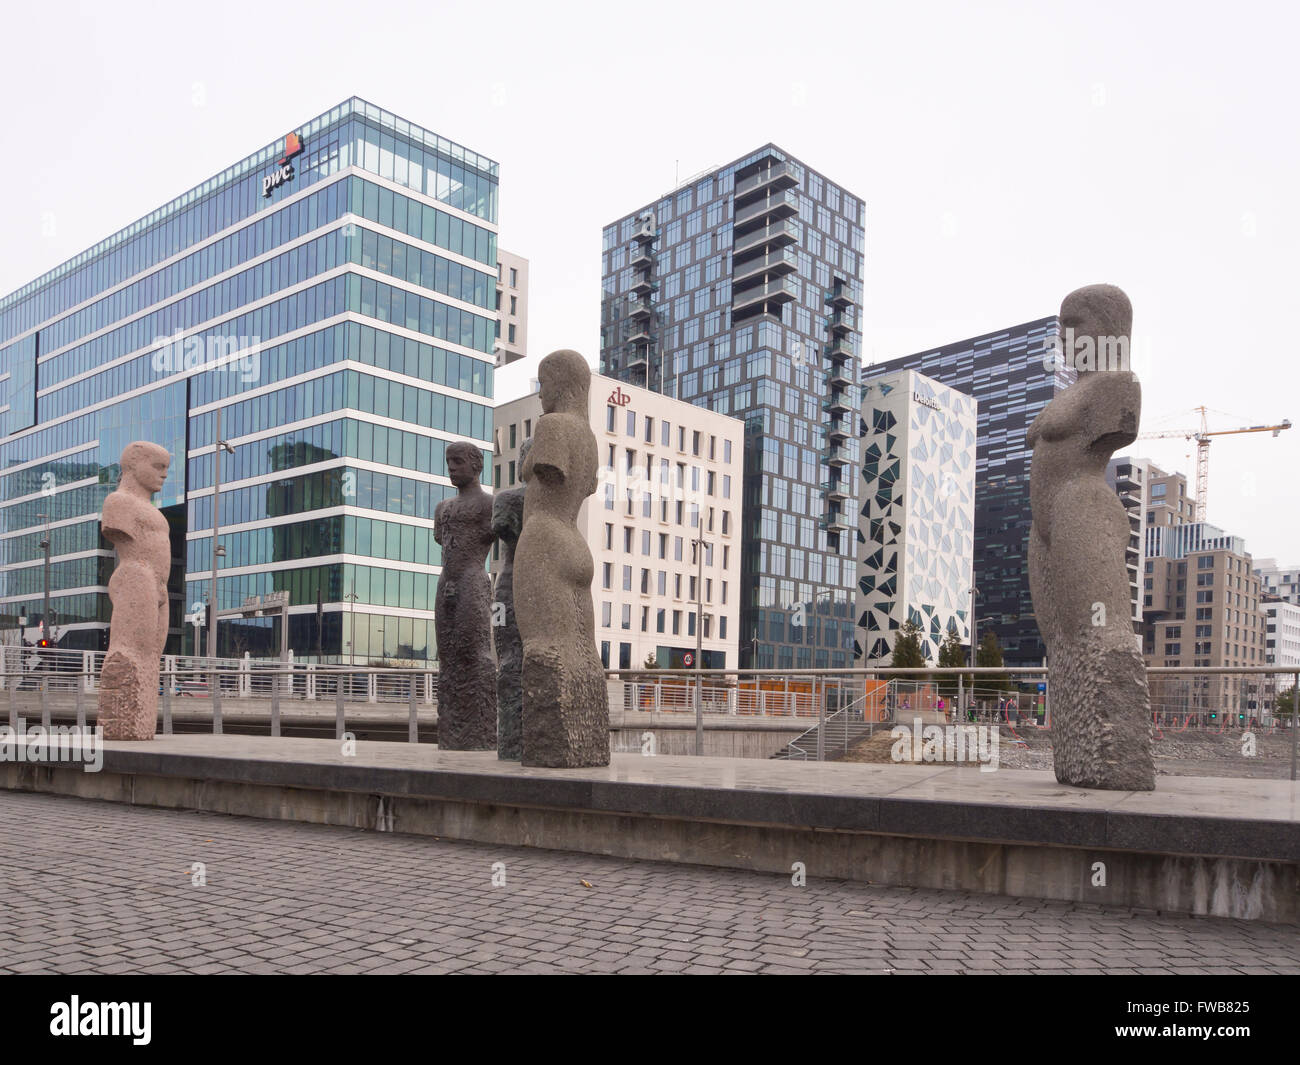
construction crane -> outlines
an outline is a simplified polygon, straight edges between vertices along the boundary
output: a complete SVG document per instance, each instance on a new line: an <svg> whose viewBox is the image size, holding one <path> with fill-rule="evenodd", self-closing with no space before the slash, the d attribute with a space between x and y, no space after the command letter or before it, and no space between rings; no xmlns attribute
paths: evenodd
<svg viewBox="0 0 1300 1065"><path fill-rule="evenodd" d="M1193 408L1201 413L1200 429L1172 430L1139 434L1138 440L1148 440L1179 437L1197 441L1196 495L1194 521L1201 522L1206 521L1206 508L1208 492L1208 466L1210 437L1269 431L1275 438L1282 430L1291 428L1291 421L1285 418L1280 424L1246 427L1237 429L1210 431L1208 427L1206 406Z"/></svg>

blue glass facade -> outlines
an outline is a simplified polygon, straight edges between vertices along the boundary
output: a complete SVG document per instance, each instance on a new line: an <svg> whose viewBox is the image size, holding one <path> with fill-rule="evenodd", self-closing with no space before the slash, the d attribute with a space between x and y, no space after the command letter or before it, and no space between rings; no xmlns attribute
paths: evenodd
<svg viewBox="0 0 1300 1065"><path fill-rule="evenodd" d="M692 181L604 228L601 372L745 421L742 593L740 640L741 666L765 668L851 667L855 565L858 376L865 209L862 201L772 144Z"/></svg>
<svg viewBox="0 0 1300 1065"><path fill-rule="evenodd" d="M51 619L60 647L105 648L112 551L98 535L98 513L117 480L117 458L130 440L147 438L168 448L174 461L159 501L173 528L172 631L168 651L193 651L193 631L183 620L209 593L215 410L222 408L222 435L236 450L222 461L220 608L236 607L248 595L287 590L291 595L290 645L300 656L427 659L435 655L432 609L440 558L426 531L433 506L451 491L444 460L446 442L465 438L491 446L498 170L494 162L354 97L0 301L0 630L13 630L26 615L29 639L43 619L42 530L52 528ZM223 620L221 654L273 653L279 646L270 621Z"/></svg>

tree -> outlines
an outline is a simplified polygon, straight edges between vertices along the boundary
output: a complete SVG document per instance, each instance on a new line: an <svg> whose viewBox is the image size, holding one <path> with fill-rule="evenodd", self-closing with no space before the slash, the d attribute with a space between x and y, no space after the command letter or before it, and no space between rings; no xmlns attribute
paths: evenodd
<svg viewBox="0 0 1300 1065"><path fill-rule="evenodd" d="M937 665L941 668L963 667L967 664L965 649L955 629L950 629L940 645ZM946 675L940 677L937 682L941 694L952 696L957 693L959 675ZM970 676L965 674L965 684L969 688Z"/></svg>
<svg viewBox="0 0 1300 1065"><path fill-rule="evenodd" d="M1295 714L1296 698L1296 689L1293 685L1291 688L1279 694L1276 699L1274 713L1276 717L1289 719Z"/></svg>
<svg viewBox="0 0 1300 1065"><path fill-rule="evenodd" d="M891 665L896 668L922 668L926 666L926 655L922 648L919 627L909 620L901 626L895 639L892 654ZM917 676L917 681L925 678Z"/></svg>
<svg viewBox="0 0 1300 1065"><path fill-rule="evenodd" d="M995 668L1005 665L999 642L993 630L987 629L976 652L976 667ZM973 678L979 694L997 696L1013 687L1007 674L978 674Z"/></svg>
<svg viewBox="0 0 1300 1065"><path fill-rule="evenodd" d="M642 667L647 670L658 669L657 656L655 652L650 652L645 660Z"/></svg>

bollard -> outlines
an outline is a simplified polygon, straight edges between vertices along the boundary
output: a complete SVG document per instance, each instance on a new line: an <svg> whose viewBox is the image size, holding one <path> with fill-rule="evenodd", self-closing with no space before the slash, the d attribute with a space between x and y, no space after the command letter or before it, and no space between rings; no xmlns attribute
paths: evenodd
<svg viewBox="0 0 1300 1065"><path fill-rule="evenodd" d="M170 698L175 682L174 675L169 669L163 676L162 710L163 728L163 735L173 735L173 725Z"/></svg>
<svg viewBox="0 0 1300 1065"><path fill-rule="evenodd" d="M222 726L222 715L220 681L219 673L214 668L212 675L210 696L212 704L212 735L221 735L223 731Z"/></svg>
<svg viewBox="0 0 1300 1065"><path fill-rule="evenodd" d="M413 674L409 679L409 711L408 740L412 743L418 743L417 691L416 683L418 678Z"/></svg>
<svg viewBox="0 0 1300 1065"><path fill-rule="evenodd" d="M345 730L344 694L341 686L336 686L336 739L342 740Z"/></svg>
<svg viewBox="0 0 1300 1065"><path fill-rule="evenodd" d="M275 738L281 736L280 711L280 695L281 679L279 674L275 674L272 679L271 690L271 736Z"/></svg>

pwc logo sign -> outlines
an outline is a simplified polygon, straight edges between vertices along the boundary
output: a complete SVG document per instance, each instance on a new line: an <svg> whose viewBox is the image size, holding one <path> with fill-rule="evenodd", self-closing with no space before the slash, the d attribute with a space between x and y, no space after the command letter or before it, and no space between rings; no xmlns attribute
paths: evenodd
<svg viewBox="0 0 1300 1065"><path fill-rule="evenodd" d="M284 146L284 152L277 160L277 168L270 174L264 176L262 180L263 196L269 198L273 189L293 179L296 174L291 160L303 151L303 146L299 134L291 133L286 136Z"/></svg>

